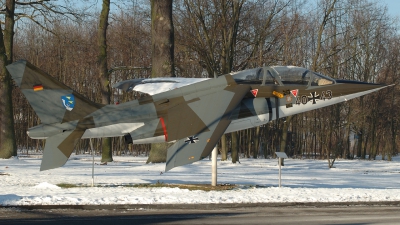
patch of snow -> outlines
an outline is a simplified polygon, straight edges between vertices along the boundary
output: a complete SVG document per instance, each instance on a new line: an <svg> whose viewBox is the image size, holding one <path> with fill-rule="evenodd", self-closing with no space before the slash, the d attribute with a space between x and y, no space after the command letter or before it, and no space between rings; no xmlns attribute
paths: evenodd
<svg viewBox="0 0 400 225"><path fill-rule="evenodd" d="M48 182L43 182L39 184L33 187L33 188L42 189L60 189L60 187L56 185L47 183Z"/></svg>
<svg viewBox="0 0 400 225"><path fill-rule="evenodd" d="M164 92L175 89L192 84L203 81L208 80L208 78L150 78L142 81L142 83L137 85L132 89L139 92L146 93L152 95L158 94ZM170 80L169 82L167 81Z"/></svg>
<svg viewBox="0 0 400 225"><path fill-rule="evenodd" d="M218 184L234 184L238 186L232 190L220 191L207 191L162 187L141 188L129 186L136 184L154 183L177 184L211 184L211 161L207 159L202 160L192 164L176 168L164 174L165 164L145 164L147 158L128 156L121 157L115 156L114 161L105 165L99 165L100 156L96 156L95 175L95 187L90 187L92 179L91 174L92 163L90 155L73 155L66 165L60 168L39 172L41 158L36 155L7 159L0 159L0 172L8 175L0 177L0 205L65 205L136 204L190 204L213 203L267 203L304 202L353 202L400 201L400 157L394 157L391 162L379 160L372 161L366 160L336 160L335 168L329 169L327 161L302 159L285 159L285 165L282 169L282 187L278 188L278 168L277 159L241 159L241 164L234 164L228 161L218 161ZM56 185L61 183L72 184L82 187L74 188L61 188Z"/></svg>

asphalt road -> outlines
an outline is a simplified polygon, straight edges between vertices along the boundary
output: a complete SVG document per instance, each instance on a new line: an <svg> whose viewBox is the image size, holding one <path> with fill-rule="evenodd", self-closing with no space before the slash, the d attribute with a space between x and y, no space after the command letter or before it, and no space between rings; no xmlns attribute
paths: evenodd
<svg viewBox="0 0 400 225"><path fill-rule="evenodd" d="M0 208L0 224L33 224L66 225L83 224L87 225L94 224L98 225L121 224L221 224L243 224L247 225L254 224L282 224L311 225L316 224L321 225L342 224L361 225L384 224L400 224L400 206L323 206L292 206L270 207L226 208L198 209L103 209L35 209L31 210L18 208Z"/></svg>

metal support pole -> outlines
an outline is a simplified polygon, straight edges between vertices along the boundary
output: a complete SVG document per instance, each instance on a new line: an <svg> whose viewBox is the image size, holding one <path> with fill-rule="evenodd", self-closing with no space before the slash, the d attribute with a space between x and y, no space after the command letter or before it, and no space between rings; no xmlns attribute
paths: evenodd
<svg viewBox="0 0 400 225"><path fill-rule="evenodd" d="M217 147L214 147L214 148L212 152L212 181L211 186L216 186L217 184L217 156L218 152Z"/></svg>
<svg viewBox="0 0 400 225"><path fill-rule="evenodd" d="M92 142L92 140L90 137L90 144L92 152L92 187L94 187L94 158L95 154Z"/></svg>

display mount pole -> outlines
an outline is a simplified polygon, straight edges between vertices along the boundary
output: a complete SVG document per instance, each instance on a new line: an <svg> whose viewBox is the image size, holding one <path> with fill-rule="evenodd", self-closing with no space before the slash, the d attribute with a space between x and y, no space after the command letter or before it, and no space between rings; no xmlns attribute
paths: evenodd
<svg viewBox="0 0 400 225"><path fill-rule="evenodd" d="M216 186L217 184L217 156L218 152L217 147L214 147L214 148L212 152L212 179L211 186Z"/></svg>
<svg viewBox="0 0 400 225"><path fill-rule="evenodd" d="M216 145L213 150L212 153L212 179L211 186L216 186L217 184L217 156L218 154L217 145ZM217 79L217 74L215 70L213 74L214 75L214 79Z"/></svg>

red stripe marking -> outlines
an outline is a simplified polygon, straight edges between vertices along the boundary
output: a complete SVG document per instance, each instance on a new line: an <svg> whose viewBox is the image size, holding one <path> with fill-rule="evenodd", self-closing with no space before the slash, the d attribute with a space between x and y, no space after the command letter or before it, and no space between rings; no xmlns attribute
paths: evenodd
<svg viewBox="0 0 400 225"><path fill-rule="evenodd" d="M168 139L168 137L167 131L164 121L164 120L161 116L160 120L163 130L165 138L166 143Z"/></svg>

